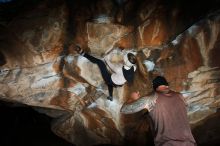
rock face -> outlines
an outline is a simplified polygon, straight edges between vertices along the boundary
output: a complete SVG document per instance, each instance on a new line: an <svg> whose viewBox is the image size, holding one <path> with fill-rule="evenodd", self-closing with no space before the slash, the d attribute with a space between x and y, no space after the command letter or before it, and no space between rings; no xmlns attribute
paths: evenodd
<svg viewBox="0 0 220 146"><path fill-rule="evenodd" d="M186 1L181 1L175 3L171 0L167 3L159 0L140 0L136 1L126 0L102 0L87 2L83 0L70 1L48 0L41 2L22 0L1 4L0 27L0 99L12 102L16 102L28 105L41 112L53 117L52 130L61 137L79 146L86 146L102 144L124 145L144 145L152 143L147 118L144 111L129 115L123 115L119 112L122 105L129 97L129 93L138 89L143 97L153 91L150 82L155 75L164 75L169 81L171 88L182 93L187 98L190 123L195 127L204 120L208 120L210 115L215 114L220 105L220 62L218 55L220 51L220 12L217 7L220 2L202 2L201 7L195 7L199 1L194 3ZM98 67L69 48L70 43L80 44L88 52L99 58L108 56L116 65L122 61L123 54L128 51L136 52L138 59L138 67L135 77L135 82L125 85L114 90L114 101L105 100L108 94L107 88L100 74ZM205 143L197 134L198 143ZM12 12L11 7L15 10L16 14ZM190 7L186 6L191 3Z"/></svg>

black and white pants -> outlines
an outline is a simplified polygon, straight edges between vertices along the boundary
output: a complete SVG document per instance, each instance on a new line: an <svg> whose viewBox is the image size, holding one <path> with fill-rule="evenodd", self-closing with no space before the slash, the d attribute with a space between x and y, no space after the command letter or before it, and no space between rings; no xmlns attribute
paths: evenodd
<svg viewBox="0 0 220 146"><path fill-rule="evenodd" d="M117 87L117 85L113 83L112 79L111 78L111 74L108 70L106 64L101 60L90 55L86 53L83 55L85 57L93 63L97 64L101 73L102 77L107 85L108 87L109 96L113 97L112 96L113 92L113 87Z"/></svg>

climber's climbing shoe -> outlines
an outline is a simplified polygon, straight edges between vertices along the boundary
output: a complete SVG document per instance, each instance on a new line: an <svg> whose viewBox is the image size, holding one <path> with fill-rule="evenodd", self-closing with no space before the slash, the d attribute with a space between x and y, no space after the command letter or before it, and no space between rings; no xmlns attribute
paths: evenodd
<svg viewBox="0 0 220 146"><path fill-rule="evenodd" d="M76 45L75 48L75 50L78 54L83 55L84 54L84 50L78 45Z"/></svg>
<svg viewBox="0 0 220 146"><path fill-rule="evenodd" d="M108 96L107 99L111 101L113 101L113 97L112 96Z"/></svg>

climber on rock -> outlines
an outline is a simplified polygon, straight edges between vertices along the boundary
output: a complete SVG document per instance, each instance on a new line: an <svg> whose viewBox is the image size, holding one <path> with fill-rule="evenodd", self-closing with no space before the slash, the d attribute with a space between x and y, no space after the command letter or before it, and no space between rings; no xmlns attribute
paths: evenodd
<svg viewBox="0 0 220 146"><path fill-rule="evenodd" d="M113 87L117 87L122 86L127 82L132 82L134 78L134 74L136 70L136 56L132 53L128 53L125 55L124 56L124 64L116 65L112 64L109 59L106 59L105 57L105 62L100 59L94 57L85 52L84 51L80 46L76 45L77 46L74 46L77 53L85 57L93 63L97 64L100 70L102 76L104 80L108 87L109 96L106 98L111 101L113 100ZM107 65L113 72L112 74L108 69L107 69Z"/></svg>

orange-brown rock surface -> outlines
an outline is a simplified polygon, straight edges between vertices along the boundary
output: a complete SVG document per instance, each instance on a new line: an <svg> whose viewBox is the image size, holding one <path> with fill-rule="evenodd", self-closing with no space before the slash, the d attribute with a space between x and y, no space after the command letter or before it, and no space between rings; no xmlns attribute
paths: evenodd
<svg viewBox="0 0 220 146"><path fill-rule="evenodd" d="M164 75L170 83L171 88L182 93L187 98L190 123L195 127L215 113L220 106L220 61L218 56L220 52L220 12L217 6L219 2L182 1L176 2L170 0L166 2L159 0L139 0L135 1L129 0L102 0L92 1L78 0L74 1L68 0L47 0L38 2L23 0L0 4L0 79L0 99L12 102L17 102L31 106L35 109L54 118L52 129L57 135L79 146L86 146L102 144L126 145L145 145L151 143L147 118L145 111L129 115L120 114L121 105L129 98L129 93L138 89L143 97L152 91L150 80L156 75ZM79 55L68 46L73 43L81 45L88 52L100 58L107 56L116 64L121 62L123 53L131 50L137 53L138 61L138 67L135 77L135 82L123 86L114 90L114 98L113 102L106 100L107 90L100 74L98 67ZM196 7L199 2L202 7ZM197 133L197 140L201 139Z"/></svg>

